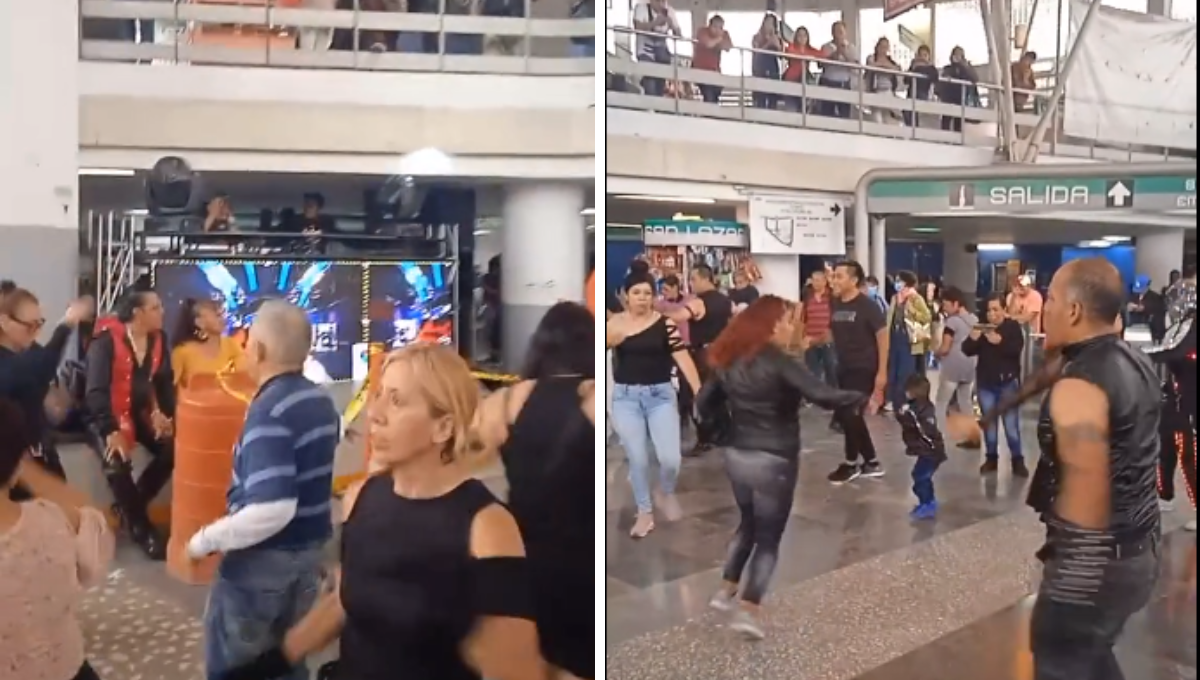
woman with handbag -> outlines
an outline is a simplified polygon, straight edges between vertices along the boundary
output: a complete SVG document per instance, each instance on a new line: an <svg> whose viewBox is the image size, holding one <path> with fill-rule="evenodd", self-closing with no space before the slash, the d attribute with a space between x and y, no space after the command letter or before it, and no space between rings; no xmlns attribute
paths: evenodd
<svg viewBox="0 0 1200 680"><path fill-rule="evenodd" d="M786 351L793 341L796 315L790 302L769 294L759 299L735 316L707 351L713 374L696 397L701 437L712 444L724 446L725 466L741 517L740 523L730 545L720 588L709 602L714 609L733 612L732 629L750 639L762 639L765 634L759 619L759 610L778 560L779 545L789 517L798 475L800 444L800 423L796 415L803 400L829 409L862 408L868 397L861 393L831 388L807 370L803 357Z"/></svg>
<svg viewBox="0 0 1200 680"><path fill-rule="evenodd" d="M45 323L39 301L31 292L6 281L0 287L0 398L10 399L21 408L24 423L31 441L35 443L31 456L44 467L62 479L66 476L49 436L53 418L65 413L69 399L56 388L52 390L62 355L77 326L93 316L93 304L86 298L73 303L45 346L38 343L37 338ZM28 498L21 487L16 487L12 493L15 500Z"/></svg>
<svg viewBox="0 0 1200 680"><path fill-rule="evenodd" d="M932 314L928 305L917 289L917 277L910 271L900 271L894 282L895 292L889 308L887 321L889 330L888 383L889 401L894 408L906 403L904 386L910 375L925 373L925 358L932 335Z"/></svg>

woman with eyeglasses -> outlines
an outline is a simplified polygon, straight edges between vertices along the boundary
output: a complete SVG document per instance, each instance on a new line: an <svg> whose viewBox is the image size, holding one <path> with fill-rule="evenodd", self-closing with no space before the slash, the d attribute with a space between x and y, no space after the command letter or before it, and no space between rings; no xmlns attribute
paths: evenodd
<svg viewBox="0 0 1200 680"><path fill-rule="evenodd" d="M0 282L0 398L11 399L21 410L23 423L34 446L30 455L58 477L66 477L50 437L50 424L47 416L46 401L57 372L62 355L77 326L91 317L93 312L90 300L80 300L71 304L62 320L56 327L49 341L44 345L38 344L37 339L46 322L38 299L30 292L9 281ZM14 498L20 500L27 497L19 486L12 491Z"/></svg>

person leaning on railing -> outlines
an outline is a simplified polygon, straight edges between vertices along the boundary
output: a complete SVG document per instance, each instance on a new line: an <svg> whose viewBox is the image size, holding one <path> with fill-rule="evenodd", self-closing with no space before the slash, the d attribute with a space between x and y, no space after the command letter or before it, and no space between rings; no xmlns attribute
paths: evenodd
<svg viewBox="0 0 1200 680"><path fill-rule="evenodd" d="M719 15L713 15L709 20L708 24L699 28L696 33L694 50L691 68L720 73L720 64L723 53L732 49L732 42L729 34L724 27L724 19ZM703 100L708 103L718 103L723 88L718 85L699 83L697 85Z"/></svg>
<svg viewBox="0 0 1200 680"><path fill-rule="evenodd" d="M866 59L866 66L878 70L867 71L866 76L868 85L867 91L878 94L894 95L900 89L901 67L890 55L890 41L886 38L880 38L877 42L873 54ZM872 116L877 123L892 123L898 118L897 112L893 109L872 106Z"/></svg>
<svg viewBox="0 0 1200 680"><path fill-rule="evenodd" d="M933 61L930 48L926 45L922 45L917 49L916 54L910 64L908 71L912 76L907 79L907 95L909 99L920 101L928 101L933 98L934 90L940 77L940 72ZM920 115L906 109L904 113L905 125L912 127L921 127Z"/></svg>
<svg viewBox="0 0 1200 680"><path fill-rule="evenodd" d="M836 62L845 62L845 66L824 63L820 81L821 86L837 89L850 90L855 76L855 64L859 64L859 55L857 47L851 43L848 37L845 24L839 20L832 25L832 40L821 48L825 59ZM825 102L825 115L832 117L849 118L851 109L847 102Z"/></svg>
<svg viewBox="0 0 1200 680"><path fill-rule="evenodd" d="M814 59L821 58L823 54L821 50L811 45L809 32L806 27L801 26L795 30L792 39L785 47L785 52L789 55L786 59L787 63L783 76L784 81L798 84L803 83L812 83L814 79L811 66ZM803 97L787 96L785 100L785 106L789 111L798 112L806 109L807 105Z"/></svg>
<svg viewBox="0 0 1200 680"><path fill-rule="evenodd" d="M783 40L779 32L779 19L774 14L766 13L763 18L761 25L751 44L756 51L752 55L751 69L753 77L772 80L779 80L781 75L779 58L776 53L783 52ZM774 93L757 91L752 94L754 108L776 109L780 96Z"/></svg>
<svg viewBox="0 0 1200 680"><path fill-rule="evenodd" d="M940 101L957 106L977 107L981 104L977 84L979 79L975 67L967 61L964 50L960 45L952 49L950 63L942 69L942 77L937 92ZM942 116L942 130L957 132L963 132L963 118L959 116Z"/></svg>
<svg viewBox="0 0 1200 680"><path fill-rule="evenodd" d="M668 4L667 0L638 0L633 9L633 26L639 32L636 37L638 61L662 64L671 64L672 54L668 48L666 35L682 36L674 9ZM664 96L666 88L666 78L646 76L641 79L642 89L647 96Z"/></svg>

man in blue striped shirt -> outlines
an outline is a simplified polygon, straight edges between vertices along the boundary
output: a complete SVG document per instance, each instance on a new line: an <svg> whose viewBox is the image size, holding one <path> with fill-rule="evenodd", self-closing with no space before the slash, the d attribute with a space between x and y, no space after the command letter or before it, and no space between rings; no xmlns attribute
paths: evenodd
<svg viewBox="0 0 1200 680"><path fill-rule="evenodd" d="M219 679L226 671L247 663L281 644L283 634L309 610L320 589L322 548L332 535L331 502L334 456L340 437L340 417L328 393L302 375L310 345L311 327L304 310L282 301L269 301L261 307L250 330L247 348L247 369L259 384L234 454L233 479L227 497L227 516L201 529L187 544L188 555L194 560L216 553L224 554L205 612L207 679ZM307 679L304 669L294 671L295 680Z"/></svg>

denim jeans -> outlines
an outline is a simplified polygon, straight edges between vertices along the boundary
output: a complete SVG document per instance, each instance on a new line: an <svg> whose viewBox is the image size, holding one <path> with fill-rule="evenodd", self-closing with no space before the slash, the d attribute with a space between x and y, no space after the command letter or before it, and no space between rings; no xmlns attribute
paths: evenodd
<svg viewBox="0 0 1200 680"><path fill-rule="evenodd" d="M833 387L837 387L837 370L836 353L833 344L815 345L805 352L805 361L809 370L827 385Z"/></svg>
<svg viewBox="0 0 1200 680"><path fill-rule="evenodd" d="M1128 619L1149 603L1159 576L1161 549L1158 536L1146 538L1153 545L1140 555L1113 559L1105 566L1102 580L1087 603L1077 603L1052 596L1056 580L1079 581L1068 566L1061 564L1053 555L1045 562L1043 581L1033 610L1030 628L1035 680L1124 680L1125 676L1113 652L1113 648Z"/></svg>
<svg viewBox="0 0 1200 680"><path fill-rule="evenodd" d="M913 354L908 338L907 333L892 333L889 346L888 369L888 400L894 407L898 407L906 402L905 385L910 376L917 372L917 362L920 357Z"/></svg>
<svg viewBox="0 0 1200 680"><path fill-rule="evenodd" d="M670 382L653 385L615 385L611 415L614 428L625 451L629 466L634 498L639 513L649 513L653 508L649 478L649 446L652 442L660 468L660 490L667 494L673 493L681 464L681 431L677 408L677 395Z"/></svg>
<svg viewBox="0 0 1200 680"><path fill-rule="evenodd" d="M916 459L912 472L913 485L912 489L920 505L926 505L936 500L934 481L935 474L941 463L935 458L920 455Z"/></svg>
<svg viewBox="0 0 1200 680"><path fill-rule="evenodd" d="M594 43L576 43L572 42L569 47L569 55L573 58L595 58L595 47Z"/></svg>
<svg viewBox="0 0 1200 680"><path fill-rule="evenodd" d="M730 544L722 578L728 583L745 584L741 591L741 599L752 604L761 604L775 570L780 543L789 518L795 495L798 472L798 459L789 459L767 452L729 447L725 449L725 467L740 515L740 523Z"/></svg>
<svg viewBox="0 0 1200 680"><path fill-rule="evenodd" d="M977 393L982 413L986 415L995 410L1003 398L1016 393L1020 387L1020 383L1015 380L1000 386L977 386ZM1001 420L1005 432L1006 442L1013 460L1023 460L1020 426L1019 409L1012 409L1002 416ZM998 425L994 424L984 430L983 436L986 456L988 460L998 460Z"/></svg>
<svg viewBox="0 0 1200 680"><path fill-rule="evenodd" d="M232 668L245 664L281 644L287 631L305 615L315 602L320 590L322 549L284 550L251 548L230 553L223 558L215 581L210 591L204 618L206 671L208 680L216 680ZM299 667L282 680L309 680L307 668Z"/></svg>

